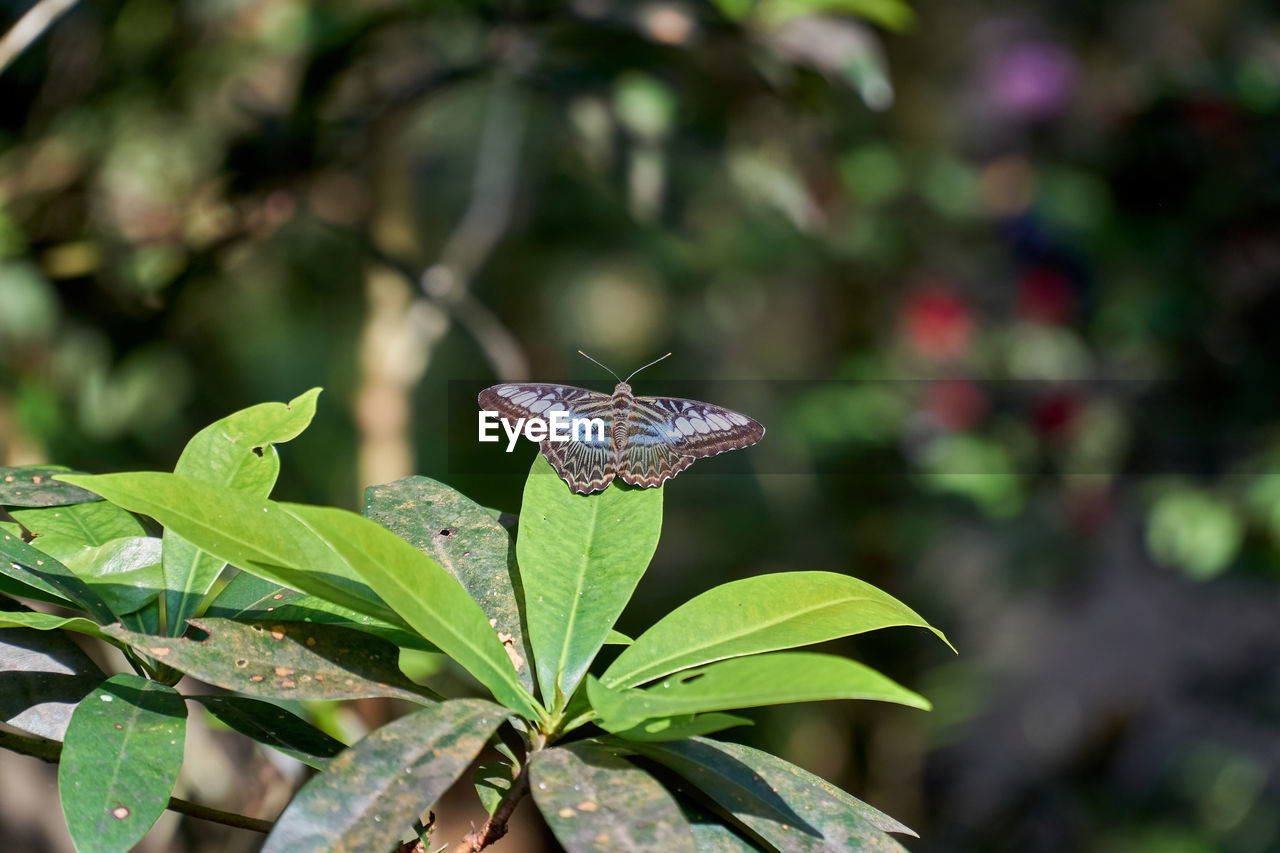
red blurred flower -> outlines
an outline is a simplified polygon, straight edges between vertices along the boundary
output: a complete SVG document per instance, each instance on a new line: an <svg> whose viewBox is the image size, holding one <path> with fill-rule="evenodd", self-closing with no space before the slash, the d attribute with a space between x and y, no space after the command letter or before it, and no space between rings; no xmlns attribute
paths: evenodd
<svg viewBox="0 0 1280 853"><path fill-rule="evenodd" d="M987 408L987 399L985 393L975 382L965 379L946 379L932 384L929 388L924 403L924 409L939 426L947 430L956 431L967 429L977 423L985 413Z"/></svg>
<svg viewBox="0 0 1280 853"><path fill-rule="evenodd" d="M902 328L911 349L920 357L940 361L952 359L965 353L969 346L974 326L973 316L967 304L953 292L942 287L931 287L916 292L907 298L902 308Z"/></svg>
<svg viewBox="0 0 1280 853"><path fill-rule="evenodd" d="M1052 438L1061 435L1071 424L1079 409L1079 402L1074 396L1064 393L1058 393L1047 396L1038 403L1033 414L1033 420L1038 430L1044 435Z"/></svg>
<svg viewBox="0 0 1280 853"><path fill-rule="evenodd" d="M1023 319L1048 324L1062 324L1070 319L1075 307L1075 297L1068 278L1059 271L1046 267L1034 267L1024 272L1017 282L1017 314Z"/></svg>

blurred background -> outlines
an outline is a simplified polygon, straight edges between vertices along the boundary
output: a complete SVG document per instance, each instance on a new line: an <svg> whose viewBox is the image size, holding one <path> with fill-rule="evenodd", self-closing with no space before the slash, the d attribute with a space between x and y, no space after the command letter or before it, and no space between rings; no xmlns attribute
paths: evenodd
<svg viewBox="0 0 1280 853"><path fill-rule="evenodd" d="M417 472L444 480L485 504L516 511L531 448L499 461L506 474L457 464L446 423L460 407L450 389L516 379L567 380L608 392L615 380L574 354L580 347L623 373L670 350L676 354L635 379L636 393L680 393L744 409L770 429L759 447L701 464L666 487L664 540L620 628L633 635L689 596L736 577L801 568L847 572L889 590L949 634L956 656L925 632L895 629L833 645L929 696L933 713L867 703L798 705L751 713L758 725L729 735L785 755L916 828L910 851L1261 852L1280 848L1280 392L1280 11L1263 0L964 0L456 1L452 0L80 0L14 57L0 75L0 465L52 461L91 471L172 468L187 437L235 409L325 386L315 425L284 448L279 498L359 508L363 487ZM189 798L272 817L289 795L290 776L222 732L191 742L184 781ZM35 760L6 756L0 767L0 820L13 849L69 851L51 778ZM145 850L253 851L259 837L169 816ZM528 819L494 850L538 850L543 836ZM0 29L7 30L32 4L0 0Z"/></svg>

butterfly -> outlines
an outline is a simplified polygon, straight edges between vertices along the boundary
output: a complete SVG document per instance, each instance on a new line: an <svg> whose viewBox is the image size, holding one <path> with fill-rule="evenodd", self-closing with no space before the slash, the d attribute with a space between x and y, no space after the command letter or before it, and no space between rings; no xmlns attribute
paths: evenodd
<svg viewBox="0 0 1280 853"><path fill-rule="evenodd" d="M608 428L603 435L579 434L574 440L554 441L549 438L540 441L540 450L574 493L588 494L605 489L616 477L633 486L657 487L692 465L696 459L750 446L761 440L766 428L746 415L708 403L678 398L634 395L628 381L638 372L670 356L664 356L636 370L625 381L599 362L579 350L582 355L620 379L611 395L572 386L544 383L511 383L492 386L478 394L480 409L497 412L504 419L550 418L554 412L565 411L573 418L599 418Z"/></svg>

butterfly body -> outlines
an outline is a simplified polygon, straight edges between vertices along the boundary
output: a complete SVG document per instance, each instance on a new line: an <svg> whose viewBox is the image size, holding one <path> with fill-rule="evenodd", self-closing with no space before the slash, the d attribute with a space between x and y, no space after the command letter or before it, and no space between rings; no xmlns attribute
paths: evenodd
<svg viewBox="0 0 1280 853"><path fill-rule="evenodd" d="M574 418L600 418L608 426L605 435L567 441L541 440L542 453L575 493L587 494L605 489L616 477L633 486L656 487L690 466L696 459L756 444L764 434L764 427L746 415L708 403L679 398L636 396L627 382L620 381L611 395L572 386L544 383L512 383L493 386L481 392L478 401L482 409L495 411L508 420L535 417L549 418L553 412L564 411Z"/></svg>

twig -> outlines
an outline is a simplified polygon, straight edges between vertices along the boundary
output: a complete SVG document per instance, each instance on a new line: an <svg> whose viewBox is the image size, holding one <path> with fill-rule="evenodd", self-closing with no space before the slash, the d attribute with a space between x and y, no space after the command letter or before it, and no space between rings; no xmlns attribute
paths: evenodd
<svg viewBox="0 0 1280 853"><path fill-rule="evenodd" d="M529 790L527 763L513 781L512 785L498 805L493 814L480 829L467 835L453 853L476 853L504 837L508 830L508 822L519 802Z"/></svg>
<svg viewBox="0 0 1280 853"><path fill-rule="evenodd" d="M193 817L229 826L266 834L272 830L274 822L255 818L194 803L174 797L170 797L167 805L168 809Z"/></svg>
<svg viewBox="0 0 1280 853"><path fill-rule="evenodd" d="M193 803L176 797L170 797L167 805L168 809L197 818L229 826L266 834L274 827L272 822ZM59 763L63 744L48 739L26 736L0 730L0 747L37 758L50 763Z"/></svg>
<svg viewBox="0 0 1280 853"><path fill-rule="evenodd" d="M0 40L0 74L24 51L36 40L62 15L76 4L77 0L38 0Z"/></svg>
<svg viewBox="0 0 1280 853"><path fill-rule="evenodd" d="M509 381L527 377L528 365L519 343L492 312L470 294L471 281L490 256L509 227L518 179L520 150L527 118L528 105L516 85L503 73L492 84L478 147L470 201L459 222L442 247L439 259L422 273L419 282L423 293L432 300L444 304L451 315L479 345L498 378Z"/></svg>

